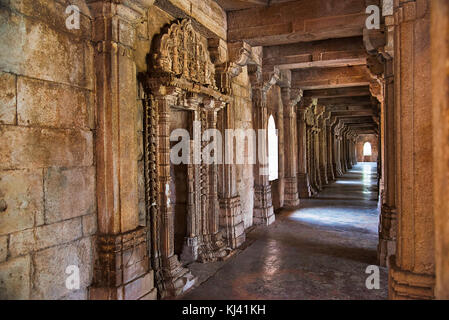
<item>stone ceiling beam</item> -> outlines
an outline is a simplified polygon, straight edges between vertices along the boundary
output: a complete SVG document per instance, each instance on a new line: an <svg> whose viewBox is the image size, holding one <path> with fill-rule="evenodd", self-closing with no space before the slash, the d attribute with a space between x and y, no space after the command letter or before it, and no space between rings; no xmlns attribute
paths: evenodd
<svg viewBox="0 0 449 320"><path fill-rule="evenodd" d="M359 111L356 113L353 111L330 111L332 117L353 117L370 116L374 116L376 115L374 111L370 110L365 110L367 111Z"/></svg>
<svg viewBox="0 0 449 320"><path fill-rule="evenodd" d="M372 109L365 106L332 106L330 107L326 107L326 110L330 112L343 112L347 111L356 112L362 111L360 112L367 112L372 111Z"/></svg>
<svg viewBox="0 0 449 320"><path fill-rule="evenodd" d="M273 4L273 5L228 12L228 41L235 41L243 40L255 46L260 45L264 46L313 41L334 38L340 38L356 36L362 36L367 16L365 12L368 5L372 4L380 5L380 0L369 0L365 1L355 0L313 0L300 0L290 2Z"/></svg>
<svg viewBox="0 0 449 320"><path fill-rule="evenodd" d="M362 37L350 37L352 38L333 39L310 42L281 45L264 47L263 52L263 64L264 68L271 68L275 66L281 70L286 69L298 69L316 67L340 67L358 65L365 65L367 53L364 47Z"/></svg>
<svg viewBox="0 0 449 320"><path fill-rule="evenodd" d="M292 71L292 86L304 90L350 87L357 86L368 86L371 80L371 76L366 66L351 66L349 67L327 68L315 68L296 70Z"/></svg>
<svg viewBox="0 0 449 320"><path fill-rule="evenodd" d="M355 96L353 97L348 97L328 98L324 98L318 99L318 103L327 106L372 106L372 102L370 97L368 96Z"/></svg>
<svg viewBox="0 0 449 320"><path fill-rule="evenodd" d="M370 96L370 91L368 86L357 86L355 87L332 88L328 89L320 89L310 90L304 91L304 97L313 98L332 98L347 97Z"/></svg>

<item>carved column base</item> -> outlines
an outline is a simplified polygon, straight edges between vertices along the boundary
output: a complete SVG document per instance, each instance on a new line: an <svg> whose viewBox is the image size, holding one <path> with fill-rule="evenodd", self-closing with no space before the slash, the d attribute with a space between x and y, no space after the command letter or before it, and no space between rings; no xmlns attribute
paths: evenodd
<svg viewBox="0 0 449 320"><path fill-rule="evenodd" d="M226 242L221 232L217 232L216 234L212 235L202 235L202 242L198 252L198 261L204 263L209 262L213 262L225 260L232 250L226 246Z"/></svg>
<svg viewBox="0 0 449 320"><path fill-rule="evenodd" d="M342 169L340 165L338 164L333 164L334 166L334 170L336 177L339 177L343 175L344 174Z"/></svg>
<svg viewBox="0 0 449 320"><path fill-rule="evenodd" d="M177 296L185 292L191 288L196 282L198 279L191 274L189 269L183 267L175 254L169 258L163 259L162 273L162 288L160 288L160 292L161 298L168 297L172 297Z"/></svg>
<svg viewBox="0 0 449 320"><path fill-rule="evenodd" d="M381 212L379 226L379 235L378 254L379 264L382 266L388 266L389 261L389 257L395 254L396 250L396 209L388 207L387 205L383 204L381 208Z"/></svg>
<svg viewBox="0 0 449 320"><path fill-rule="evenodd" d="M271 224L275 221L274 210L272 205L271 207L267 208L254 208L254 212L253 223L255 225L265 225L267 226Z"/></svg>
<svg viewBox="0 0 449 320"><path fill-rule="evenodd" d="M297 178L295 177L286 177L284 181L285 181L284 203L284 207L287 208L297 208L299 205L298 182Z"/></svg>
<svg viewBox="0 0 449 320"><path fill-rule="evenodd" d="M124 300L153 299L157 299L157 291L154 285L154 276L153 271L149 269L149 262L147 242L147 230L144 226L125 233L114 235L98 235L97 238L98 257L95 263L93 284L89 289L89 298L93 300Z"/></svg>
<svg viewBox="0 0 449 320"><path fill-rule="evenodd" d="M298 190L300 198L310 198L312 195L310 182L309 177L307 173L299 173L297 174L298 186Z"/></svg>
<svg viewBox="0 0 449 320"><path fill-rule="evenodd" d="M395 256L391 256L389 263L389 298L396 300L409 300L413 299L422 300L427 300L434 299L434 294L435 278L433 275L423 274L419 274L404 270L403 270L396 266L395 260Z"/></svg>
<svg viewBox="0 0 449 320"><path fill-rule="evenodd" d="M199 244L198 237L185 237L182 252L180 257L182 262L185 263L189 263L197 260L198 258L198 250Z"/></svg>
<svg viewBox="0 0 449 320"><path fill-rule="evenodd" d="M334 181L335 179L334 169L332 164L328 164L328 170L327 168L328 174L328 182Z"/></svg>
<svg viewBox="0 0 449 320"><path fill-rule="evenodd" d="M323 187L321 173L320 175L320 171L317 167L316 170L316 188L319 193L321 191Z"/></svg>
<svg viewBox="0 0 449 320"><path fill-rule="evenodd" d="M233 249L237 248L246 241L246 237L242 212L241 213L240 196L235 196L237 197L219 199L220 209L220 227L223 231L223 234L226 240L229 247Z"/></svg>
<svg viewBox="0 0 449 320"><path fill-rule="evenodd" d="M339 172L338 167L336 163L334 163L332 164L334 176L335 179L339 177L340 176L342 175Z"/></svg>
<svg viewBox="0 0 449 320"><path fill-rule="evenodd" d="M311 190L311 196L315 196L320 190L318 183L316 179L317 178L315 174L314 176L312 173L310 186Z"/></svg>
<svg viewBox="0 0 449 320"><path fill-rule="evenodd" d="M327 170L326 166L321 166L320 169L321 181L323 186L328 184L329 183L328 179Z"/></svg>
<svg viewBox="0 0 449 320"><path fill-rule="evenodd" d="M346 173L347 173L348 170L346 162L344 162L341 167L341 171L342 175Z"/></svg>
<svg viewBox="0 0 449 320"><path fill-rule="evenodd" d="M254 225L269 225L275 221L274 210L272 204L271 185L255 185L255 202L253 222Z"/></svg>

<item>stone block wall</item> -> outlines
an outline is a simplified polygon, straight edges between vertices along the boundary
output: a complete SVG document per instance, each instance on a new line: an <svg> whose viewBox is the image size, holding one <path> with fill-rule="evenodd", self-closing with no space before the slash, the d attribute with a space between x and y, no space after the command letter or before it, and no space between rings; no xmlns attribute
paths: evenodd
<svg viewBox="0 0 449 320"><path fill-rule="evenodd" d="M91 18L84 1L73 1L81 10L79 30L66 28L65 21L68 15L64 12L71 1L23 0L0 0L0 299L87 299L87 288L91 282L94 251L92 239L97 226L95 190L94 141L95 113L94 94L93 50L91 42ZM80 273L80 290L67 290L65 283L68 276L65 272L68 265L78 266Z"/></svg>
<svg viewBox="0 0 449 320"><path fill-rule="evenodd" d="M356 148L357 156L357 161L360 162L377 162L378 158L378 146L379 142L377 136L373 134L363 134L358 136ZM365 142L369 142L371 145L371 156L364 156L363 153L363 149Z"/></svg>

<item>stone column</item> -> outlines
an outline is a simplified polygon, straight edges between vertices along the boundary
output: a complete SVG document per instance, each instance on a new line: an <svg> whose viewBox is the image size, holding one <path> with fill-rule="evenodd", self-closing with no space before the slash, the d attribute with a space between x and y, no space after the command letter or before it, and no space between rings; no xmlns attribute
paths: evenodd
<svg viewBox="0 0 449 320"><path fill-rule="evenodd" d="M320 172L322 180L323 185L327 185L328 183L327 160L328 156L327 155L327 119L326 114L323 114L323 116L321 120L320 143Z"/></svg>
<svg viewBox="0 0 449 320"><path fill-rule="evenodd" d="M332 128L333 126L329 117L327 121L327 127L326 125L327 135L327 166L328 178L329 182L333 181L335 180L334 163L335 152L334 151L334 137Z"/></svg>
<svg viewBox="0 0 449 320"><path fill-rule="evenodd" d="M175 296L180 294L188 289L195 283L196 279L191 275L189 270L183 267L174 253L174 209L170 201L170 185L171 181L170 170L170 110L171 106L176 105L178 90L161 87L159 92L154 92L155 98L155 106L158 112L158 139L157 143L159 194L160 237L161 271L162 278L161 280L163 289L160 293L162 297L167 296Z"/></svg>
<svg viewBox="0 0 449 320"><path fill-rule="evenodd" d="M320 105L315 107L316 116L316 120L313 132L314 146L313 144L314 150L314 163L315 181L318 191L321 191L323 187L323 180L321 174L320 165L321 165L320 161L321 155L321 135L322 127L321 129L322 117L322 110Z"/></svg>
<svg viewBox="0 0 449 320"><path fill-rule="evenodd" d="M340 176L344 174L343 167L343 154L342 156L343 148L343 139L341 135L340 134L337 138L337 151L338 155L337 164L337 169Z"/></svg>
<svg viewBox="0 0 449 320"><path fill-rule="evenodd" d="M430 299L434 297L435 267L434 244L435 240L433 208L433 185L429 182L433 180L432 131L431 65L430 36L430 0L419 1L396 1L394 9L395 22L394 61L396 140L398 147L396 151L397 197L396 203L398 214L397 245L396 255L390 257L389 281L389 294L391 299Z"/></svg>
<svg viewBox="0 0 449 320"><path fill-rule="evenodd" d="M307 135L306 112L306 103L303 99L300 103L297 114L298 141L298 148L297 152L298 156L298 186L299 196L302 198L307 198L311 197L311 192L309 176L307 169L308 169L307 142Z"/></svg>
<svg viewBox="0 0 449 320"><path fill-rule="evenodd" d="M246 236L244 226L243 215L241 209L240 196L239 196L236 183L237 179L236 165L234 161L230 164L225 163L219 166L220 173L222 176L222 189L219 197L220 213L220 226L224 231L224 236L227 241L228 246L234 249L238 247L245 242ZM225 137L224 141L223 157L226 150L233 150L233 139L228 139L225 135L226 129L231 129L235 128L234 112L231 104L228 104L225 108L220 111L219 115L221 115L220 120L219 127L223 137Z"/></svg>
<svg viewBox="0 0 449 320"><path fill-rule="evenodd" d="M349 151L348 153L349 145L349 139L346 132L344 136L344 165L345 173L350 170L349 157Z"/></svg>
<svg viewBox="0 0 449 320"><path fill-rule="evenodd" d="M393 63L392 58L385 60L385 71L384 75L385 79L384 118L384 151L383 174L382 178L384 187L382 201L381 212L379 226L379 236L378 255L380 266L388 266L389 257L395 254L396 248L397 213L396 208L396 147L395 124L394 86Z"/></svg>
<svg viewBox="0 0 449 320"><path fill-rule="evenodd" d="M202 212L205 222L203 232L202 247L200 251L200 261L205 262L215 261L224 259L229 254L229 249L226 248L222 233L219 230L219 217L218 186L217 163L206 164L202 164L203 176L201 181L203 189L201 202L204 206ZM207 130L216 130L217 126L217 111L222 108L222 104L212 99L204 103L205 109L202 113L203 121ZM204 141L202 149L209 145L213 145L213 150L218 150L217 140L212 142Z"/></svg>
<svg viewBox="0 0 449 320"><path fill-rule="evenodd" d="M336 178L341 175L339 167L339 142L338 127L339 123L337 118L333 118L332 122L333 122L332 126L331 127L332 150L333 156L332 163L334 175L335 179Z"/></svg>
<svg viewBox="0 0 449 320"><path fill-rule="evenodd" d="M256 122L258 130L257 135L257 166L255 166L255 192L254 215L253 221L255 225L268 225L274 222L275 218L272 202L271 186L269 182L268 153L267 147L268 141L267 131L268 121L268 112L266 102L266 94L263 88L253 88L253 93L252 97L253 103L253 109L256 114Z"/></svg>
<svg viewBox="0 0 449 320"><path fill-rule="evenodd" d="M355 155L355 137L353 132L352 131L349 137L349 163L351 168L356 164Z"/></svg>
<svg viewBox="0 0 449 320"><path fill-rule="evenodd" d="M344 174L348 171L346 167L346 137L345 130L346 132L346 127L342 126L340 137L340 165L342 174Z"/></svg>
<svg viewBox="0 0 449 320"><path fill-rule="evenodd" d="M285 159L284 176L285 186L284 207L289 208L296 208L299 204L298 184L297 177L297 139L296 116L296 106L297 100L292 100L291 93L291 89L287 87L281 88L281 92L284 110L284 149Z"/></svg>
<svg viewBox="0 0 449 320"><path fill-rule="evenodd" d="M154 276L149 264L147 228L139 226L139 217L137 192L138 188L138 147L136 126L137 110L135 103L137 95L137 80L134 56L135 23L144 16L146 8L138 5L139 1L133 4L123 4L99 1L88 1L94 21L94 29L93 41L96 45L94 57L96 77L96 101L97 105L96 142L97 201L98 223L97 250L93 283L89 290L89 299L155 299L157 294L153 284ZM119 30L128 36L122 38L114 31Z"/></svg>
<svg viewBox="0 0 449 320"><path fill-rule="evenodd" d="M350 144L349 137L349 130L347 126L344 132L344 166L345 172L349 171L350 167L351 168L350 164L349 155L349 142Z"/></svg>
<svg viewBox="0 0 449 320"><path fill-rule="evenodd" d="M197 179L198 165L193 163L193 161L187 165L187 231L181 255L181 260L184 262L189 262L196 261L198 257L198 249L199 241L198 237L199 233L199 219L197 214L198 210L196 209L197 205L196 196L196 183ZM194 151L195 149L195 141L190 139L190 159L194 159L195 155Z"/></svg>
<svg viewBox="0 0 449 320"><path fill-rule="evenodd" d="M309 130L310 150L310 163L311 181L312 189L314 194L318 193L320 191L319 178L319 173L317 164L318 160L317 155L317 130L318 130L315 124L312 128L311 126Z"/></svg>
<svg viewBox="0 0 449 320"><path fill-rule="evenodd" d="M447 250L449 246L449 206L448 195L449 187L448 183L449 179L449 154L448 150L449 132L449 78L446 70L449 62L449 2L442 0L432 0L431 15L432 67L433 103L432 102L433 118L433 135L434 195L435 233L435 247L436 280L435 295L437 299L449 299L449 256Z"/></svg>

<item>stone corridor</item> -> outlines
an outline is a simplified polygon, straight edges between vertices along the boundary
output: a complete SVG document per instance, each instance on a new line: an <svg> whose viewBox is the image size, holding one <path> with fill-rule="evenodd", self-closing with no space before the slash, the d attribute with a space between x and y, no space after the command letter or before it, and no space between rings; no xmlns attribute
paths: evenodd
<svg viewBox="0 0 449 320"><path fill-rule="evenodd" d="M378 236L377 179L377 168L375 163L366 162L357 164L346 174L324 188L322 192L315 197L302 201L299 210L283 210L277 215L275 223L267 227L257 227L248 234L248 245L226 261L207 264L195 263L189 266L193 274L199 277L200 285L187 293L182 299L382 299L388 298L387 281L388 275L387 268L380 267L380 289L368 290L364 284L369 275L365 273L367 266L376 264Z"/></svg>
<svg viewBox="0 0 449 320"><path fill-rule="evenodd" d="M0 299L99 300L234 299L449 299L449 71L449 0L0 0ZM367 290L368 265L380 268L380 289Z"/></svg>

